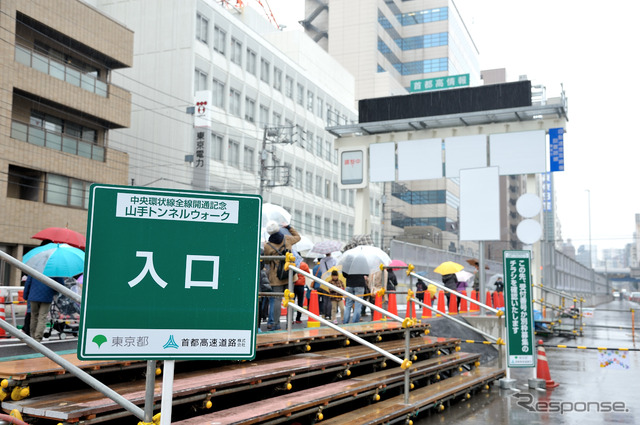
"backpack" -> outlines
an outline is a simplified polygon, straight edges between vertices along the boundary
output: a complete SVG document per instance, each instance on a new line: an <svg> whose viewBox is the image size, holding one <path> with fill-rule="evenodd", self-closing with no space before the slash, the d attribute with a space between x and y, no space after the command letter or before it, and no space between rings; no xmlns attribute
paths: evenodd
<svg viewBox="0 0 640 425"><path fill-rule="evenodd" d="M277 262L276 269L276 275L279 280L288 280L289 272L284 270L285 261L281 260L274 260ZM286 256L290 251L283 242L283 246L278 249L270 243L268 243L277 253L277 255ZM295 280L295 273L294 278Z"/></svg>

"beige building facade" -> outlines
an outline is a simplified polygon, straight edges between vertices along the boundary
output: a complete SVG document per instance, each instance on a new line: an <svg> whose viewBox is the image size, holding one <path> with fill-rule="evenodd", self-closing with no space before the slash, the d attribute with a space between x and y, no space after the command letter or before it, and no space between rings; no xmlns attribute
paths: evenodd
<svg viewBox="0 0 640 425"><path fill-rule="evenodd" d="M113 69L132 67L133 61L133 32L89 5L79 0L35 1L8 0L0 2L0 23L4 42L0 44L0 193L0 249L19 259L32 247L41 243L30 236L47 227L66 227L86 235L87 222L88 190L91 183L128 184L128 154L109 148L109 131L130 126L131 97L129 92L110 83ZM0 285L17 285L20 280L19 271L0 261Z"/></svg>

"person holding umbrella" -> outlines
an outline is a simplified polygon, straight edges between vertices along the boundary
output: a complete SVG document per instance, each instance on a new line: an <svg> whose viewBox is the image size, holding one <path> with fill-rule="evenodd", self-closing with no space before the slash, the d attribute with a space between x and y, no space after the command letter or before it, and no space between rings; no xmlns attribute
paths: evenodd
<svg viewBox="0 0 640 425"><path fill-rule="evenodd" d="M46 276L51 278L60 284L64 285L64 277L70 277L82 274L84 267L84 251L66 244L50 243L44 241L42 245L26 253L23 257L23 262ZM24 297L29 303L31 314L30 333L32 338L39 342L43 339L48 313L56 291L33 277L29 276L25 282Z"/></svg>
<svg viewBox="0 0 640 425"><path fill-rule="evenodd" d="M48 319L48 315L53 299L58 292L31 276L28 276L24 286L24 297L29 303L31 314L29 331L32 338L39 342L43 339L44 333ZM60 284L64 284L64 279L59 277L51 278Z"/></svg>

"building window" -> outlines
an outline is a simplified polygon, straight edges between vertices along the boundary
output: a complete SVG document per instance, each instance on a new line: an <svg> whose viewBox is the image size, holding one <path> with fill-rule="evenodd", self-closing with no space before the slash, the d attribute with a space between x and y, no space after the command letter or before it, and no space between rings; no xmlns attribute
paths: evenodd
<svg viewBox="0 0 640 425"><path fill-rule="evenodd" d="M349 190L349 195L348 206L352 207L354 206L354 202L355 194L354 190Z"/></svg>
<svg viewBox="0 0 640 425"><path fill-rule="evenodd" d="M223 161L223 152L224 148L223 141L223 136L213 133L211 135L211 141L212 145L211 154L212 159L221 162Z"/></svg>
<svg viewBox="0 0 640 425"><path fill-rule="evenodd" d="M248 48L247 49L247 60L246 67L247 71L253 75L256 75L257 67L257 53L252 50Z"/></svg>
<svg viewBox="0 0 640 425"><path fill-rule="evenodd" d="M333 183L333 201L337 203L339 202L339 196L338 185L337 183Z"/></svg>
<svg viewBox="0 0 640 425"><path fill-rule="evenodd" d="M243 169L248 172L253 172L254 170L255 156L255 152L253 148L245 146L244 149L244 156Z"/></svg>
<svg viewBox="0 0 640 425"><path fill-rule="evenodd" d="M333 123L333 119L332 114L333 116L332 108L328 103L326 106L326 121L328 125L334 124Z"/></svg>
<svg viewBox="0 0 640 425"><path fill-rule="evenodd" d="M340 201L342 205L346 205L347 203L347 191L343 189L339 191L342 193L340 193L341 197L341 201Z"/></svg>
<svg viewBox="0 0 640 425"><path fill-rule="evenodd" d="M231 53L230 60L234 63L240 66L242 65L242 43L238 40L232 36L231 41Z"/></svg>
<svg viewBox="0 0 640 425"><path fill-rule="evenodd" d="M32 144L100 161L104 161L105 148L98 145L98 131L71 121L36 111L31 111L29 124L13 121L11 125L11 137Z"/></svg>
<svg viewBox="0 0 640 425"><path fill-rule="evenodd" d="M301 190L303 189L303 172L301 168L297 167L296 166L295 173L295 188Z"/></svg>
<svg viewBox="0 0 640 425"><path fill-rule="evenodd" d="M316 156L322 159L323 143L324 142L321 136L317 136L316 139Z"/></svg>
<svg viewBox="0 0 640 425"><path fill-rule="evenodd" d="M276 67L274 67L274 77L273 86L277 91L281 91L282 89L282 74L283 76L282 70Z"/></svg>
<svg viewBox="0 0 640 425"><path fill-rule="evenodd" d="M305 223L304 221L305 227L305 231L310 233L311 231L312 233L312 214L310 213L305 213Z"/></svg>
<svg viewBox="0 0 640 425"><path fill-rule="evenodd" d="M226 36L226 32L217 26L214 26L213 50L225 56Z"/></svg>
<svg viewBox="0 0 640 425"><path fill-rule="evenodd" d="M239 142L229 139L228 146L228 161L229 165L239 169L240 161L240 157L239 159L240 151L240 146Z"/></svg>
<svg viewBox="0 0 640 425"><path fill-rule="evenodd" d="M354 226L351 224L349 224L348 227L348 234L347 236L349 239L353 237L354 233Z"/></svg>
<svg viewBox="0 0 640 425"><path fill-rule="evenodd" d="M240 92L232 88L230 89L229 100L229 111L230 113L239 117L241 116L241 111L240 98L241 100Z"/></svg>
<svg viewBox="0 0 640 425"><path fill-rule="evenodd" d="M314 227L313 232L317 234L320 234L321 232L322 220L321 216L317 215L315 215L314 220Z"/></svg>
<svg viewBox="0 0 640 425"><path fill-rule="evenodd" d="M305 180L305 189L308 193L312 193L313 189L313 176L312 172L307 171L306 173Z"/></svg>
<svg viewBox="0 0 640 425"><path fill-rule="evenodd" d="M40 194L41 184L43 177L43 172L9 164L8 176L7 197L31 201L40 201Z"/></svg>
<svg viewBox="0 0 640 425"><path fill-rule="evenodd" d="M198 91L207 90L207 74L197 69L195 70L194 83L194 87L196 92Z"/></svg>
<svg viewBox="0 0 640 425"><path fill-rule="evenodd" d="M88 191L90 183L60 175L52 174L47 174L46 178L45 197L45 203L88 209Z"/></svg>
<svg viewBox="0 0 640 425"><path fill-rule="evenodd" d="M339 239L339 231L338 222L337 220L333 220L332 223L332 235L334 239Z"/></svg>
<svg viewBox="0 0 640 425"><path fill-rule="evenodd" d="M293 97L293 92L294 82L292 77L286 75L285 80L285 96L292 99Z"/></svg>
<svg viewBox="0 0 640 425"><path fill-rule="evenodd" d="M296 101L299 105L303 105L304 103L304 87L302 84L298 83L297 86L297 94Z"/></svg>
<svg viewBox="0 0 640 425"><path fill-rule="evenodd" d="M330 219L326 218L324 220L324 234L327 238L330 237L331 231Z"/></svg>
<svg viewBox="0 0 640 425"><path fill-rule="evenodd" d="M313 92L309 91L307 91L307 110L311 112L314 112L314 96Z"/></svg>
<svg viewBox="0 0 640 425"><path fill-rule="evenodd" d="M203 16L199 13L197 13L196 28L196 39L206 44L208 43L208 20Z"/></svg>
<svg viewBox="0 0 640 425"><path fill-rule="evenodd" d="M270 63L266 60L263 58L261 58L261 72L260 79L265 82L268 83L270 82Z"/></svg>
<svg viewBox="0 0 640 425"><path fill-rule="evenodd" d="M316 190L315 194L318 196L322 196L323 179L322 176L316 176Z"/></svg>
<svg viewBox="0 0 640 425"><path fill-rule="evenodd" d="M252 99L246 96L245 101L245 120L249 121L250 122L254 122L255 120L255 100Z"/></svg>
<svg viewBox="0 0 640 425"><path fill-rule="evenodd" d="M342 222L340 225L340 228L341 232L340 236L342 239L343 240L347 240L347 236L346 223Z"/></svg>
<svg viewBox="0 0 640 425"><path fill-rule="evenodd" d="M324 106L323 101L320 97L317 97L317 101L316 114L321 118L324 110Z"/></svg>
<svg viewBox="0 0 640 425"><path fill-rule="evenodd" d="M268 107L264 105L260 105L260 107L259 126L263 128L268 127L269 123L269 109Z"/></svg>
<svg viewBox="0 0 640 425"><path fill-rule="evenodd" d="M325 158L327 161L331 161L332 150L330 141L325 141Z"/></svg>
<svg viewBox="0 0 640 425"><path fill-rule="evenodd" d="M329 180L327 179L325 179L324 192L324 196L326 199L330 199L330 186L331 184Z"/></svg>
<svg viewBox="0 0 640 425"><path fill-rule="evenodd" d="M280 127L282 123L282 115L274 111L273 110L272 117L272 125L276 127Z"/></svg>
<svg viewBox="0 0 640 425"><path fill-rule="evenodd" d="M213 105L220 108L224 109L225 105L224 103L225 95L225 84L219 80L213 79L212 84L212 97Z"/></svg>
<svg viewBox="0 0 640 425"><path fill-rule="evenodd" d="M401 14L396 14L396 19L400 22L402 26L406 26L446 20L448 19L448 7L441 7L439 8L431 9Z"/></svg>

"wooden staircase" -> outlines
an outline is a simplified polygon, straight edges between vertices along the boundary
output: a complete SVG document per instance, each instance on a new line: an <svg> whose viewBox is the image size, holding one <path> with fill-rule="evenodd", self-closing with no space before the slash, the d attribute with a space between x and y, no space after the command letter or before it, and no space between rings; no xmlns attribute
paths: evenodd
<svg viewBox="0 0 640 425"><path fill-rule="evenodd" d="M192 361L176 362L173 390L173 424L290 423L314 423L322 419L322 423L384 423L396 418L408 417L460 397L465 397L504 375L502 370L480 367L478 354L461 353L458 339L427 336L428 324L412 328L410 343L412 366L408 372L413 386L408 404L404 404L404 370L375 351L357 344L350 344L346 337L331 328L304 329L290 332L276 332L258 335L257 359L250 362L216 362ZM1 406L5 413L17 408L25 418L37 417L65 424L80 423L137 423L136 419L112 401L73 378L59 383L65 372L48 363L48 359L39 358L18 364L0 361L0 378L10 373L18 386L31 385L31 397L16 401L6 397ZM81 362L75 359L79 366L96 373L103 367L102 381L134 403L143 406L145 393L144 362L129 362L125 365L118 365L113 362ZM350 331L403 359L405 349L404 330L394 323L376 322L349 326ZM158 378L155 385L156 412L160 404L161 382Z"/></svg>

